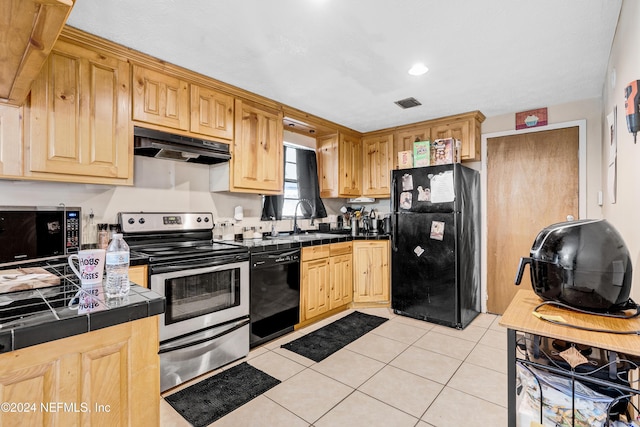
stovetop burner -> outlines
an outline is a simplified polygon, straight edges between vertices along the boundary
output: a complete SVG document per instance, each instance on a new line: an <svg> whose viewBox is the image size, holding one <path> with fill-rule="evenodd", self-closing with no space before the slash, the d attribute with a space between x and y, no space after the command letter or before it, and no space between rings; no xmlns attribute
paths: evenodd
<svg viewBox="0 0 640 427"><path fill-rule="evenodd" d="M149 212L138 212L136 213L119 213L118 216L125 240L128 244L131 250L149 258L151 264L155 263L198 258L209 258L249 252L247 248L237 245L213 242L212 230L213 226L213 217L211 213L171 213Z"/></svg>
<svg viewBox="0 0 640 427"><path fill-rule="evenodd" d="M158 261L165 258L179 257L183 258L188 257L210 257L220 255L225 255L237 253L247 252L247 249L237 245L226 244L210 242L194 241L196 242L176 242L176 244L170 246L166 245L155 247L148 244L138 246L134 245L130 245L130 249L142 255L150 258L150 262Z"/></svg>

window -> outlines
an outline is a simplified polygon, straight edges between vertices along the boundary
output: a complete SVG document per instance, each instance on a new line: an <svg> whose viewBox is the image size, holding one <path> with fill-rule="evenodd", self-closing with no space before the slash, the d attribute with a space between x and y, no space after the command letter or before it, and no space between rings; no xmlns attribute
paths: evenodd
<svg viewBox="0 0 640 427"><path fill-rule="evenodd" d="M286 218L290 219L294 217L296 206L301 199L307 200L309 204L301 203L298 208L298 218L323 218L327 216L326 210L319 194L317 163L315 150L284 142L284 186L282 195L264 196L261 220L281 219Z"/></svg>
<svg viewBox="0 0 640 427"><path fill-rule="evenodd" d="M297 150L302 150L302 148L291 145L285 143L285 151L284 188L284 198L282 212L282 216L293 218L295 213L294 209L300 198L298 179Z"/></svg>

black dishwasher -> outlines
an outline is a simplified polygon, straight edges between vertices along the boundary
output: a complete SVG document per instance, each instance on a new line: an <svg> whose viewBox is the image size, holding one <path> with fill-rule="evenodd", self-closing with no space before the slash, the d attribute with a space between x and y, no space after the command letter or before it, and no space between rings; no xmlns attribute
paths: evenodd
<svg viewBox="0 0 640 427"><path fill-rule="evenodd" d="M300 249L286 249L262 252L255 252L251 254L250 288L250 346L254 347L287 333L293 331L293 326L299 322L300 310Z"/></svg>

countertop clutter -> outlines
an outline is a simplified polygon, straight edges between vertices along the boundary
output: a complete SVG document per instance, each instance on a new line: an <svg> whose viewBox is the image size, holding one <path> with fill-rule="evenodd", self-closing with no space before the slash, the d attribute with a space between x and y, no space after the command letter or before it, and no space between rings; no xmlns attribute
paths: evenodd
<svg viewBox="0 0 640 427"><path fill-rule="evenodd" d="M77 308L76 302L80 287L78 278L69 268L66 257L27 264L22 268L38 268L58 277L60 283L55 285L0 294L0 354L120 324L161 314L165 311L165 298L152 291L132 283L129 295L121 299L101 300L97 307Z"/></svg>
<svg viewBox="0 0 640 427"><path fill-rule="evenodd" d="M358 240L390 240L390 234L374 233L361 233L357 236L341 233L321 233L309 232L311 233L291 234L281 234L276 237L266 237L262 239L256 239L228 242L225 243L242 245L248 247L251 252L255 252L268 251L291 248L300 248L310 246L343 242Z"/></svg>

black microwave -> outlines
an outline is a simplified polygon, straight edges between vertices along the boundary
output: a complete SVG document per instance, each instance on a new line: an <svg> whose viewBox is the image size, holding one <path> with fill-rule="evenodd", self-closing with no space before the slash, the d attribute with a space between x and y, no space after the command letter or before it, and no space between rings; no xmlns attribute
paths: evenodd
<svg viewBox="0 0 640 427"><path fill-rule="evenodd" d="M30 260L51 258L78 252L81 242L81 209L65 207L0 207L0 264L24 262Z"/></svg>

